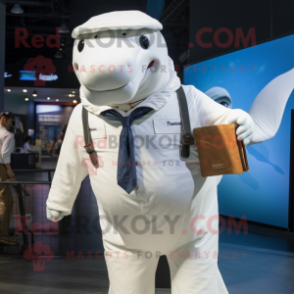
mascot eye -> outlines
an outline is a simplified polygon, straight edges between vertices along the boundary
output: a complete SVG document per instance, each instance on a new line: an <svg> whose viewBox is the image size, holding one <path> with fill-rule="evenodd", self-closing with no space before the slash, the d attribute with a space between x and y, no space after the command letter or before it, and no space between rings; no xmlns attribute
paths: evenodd
<svg viewBox="0 0 294 294"><path fill-rule="evenodd" d="M148 49L149 45L149 41L147 37L143 35L139 37L141 38L139 39L141 47L144 49Z"/></svg>
<svg viewBox="0 0 294 294"><path fill-rule="evenodd" d="M84 40L80 40L78 44L78 51L81 52L83 50L84 46Z"/></svg>
<svg viewBox="0 0 294 294"><path fill-rule="evenodd" d="M229 104L226 102L221 102L220 104L226 107L229 107Z"/></svg>

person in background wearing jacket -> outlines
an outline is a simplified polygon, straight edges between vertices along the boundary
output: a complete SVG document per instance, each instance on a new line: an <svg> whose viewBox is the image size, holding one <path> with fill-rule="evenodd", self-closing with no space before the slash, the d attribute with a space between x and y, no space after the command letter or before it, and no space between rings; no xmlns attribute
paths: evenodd
<svg viewBox="0 0 294 294"><path fill-rule="evenodd" d="M13 116L11 112L5 111L7 112L1 112L0 117L0 181L15 180L15 176L12 170L10 165L11 159L11 154L14 150L15 145L14 136L9 130L13 124ZM9 228L11 216L12 215L13 203L14 203L11 191L8 184L0 184L0 243L8 245L18 245L18 241L9 235Z"/></svg>

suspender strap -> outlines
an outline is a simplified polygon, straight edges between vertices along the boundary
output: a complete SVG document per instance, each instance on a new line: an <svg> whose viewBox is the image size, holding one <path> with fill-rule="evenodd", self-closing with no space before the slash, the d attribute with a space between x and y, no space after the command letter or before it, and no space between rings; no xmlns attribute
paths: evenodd
<svg viewBox="0 0 294 294"><path fill-rule="evenodd" d="M99 166L98 158L91 139L89 127L88 122L88 112L83 106L82 108L82 121L83 125L84 141L85 145L84 147L86 151L89 155L91 161L94 167L98 168Z"/></svg>
<svg viewBox="0 0 294 294"><path fill-rule="evenodd" d="M182 124L183 134L181 141L182 146L181 151L181 156L184 158L188 158L190 155L190 145L194 145L194 137L192 136L190 124L189 114L187 102L185 94L183 89L182 86L176 91L178 97L180 112L181 120Z"/></svg>

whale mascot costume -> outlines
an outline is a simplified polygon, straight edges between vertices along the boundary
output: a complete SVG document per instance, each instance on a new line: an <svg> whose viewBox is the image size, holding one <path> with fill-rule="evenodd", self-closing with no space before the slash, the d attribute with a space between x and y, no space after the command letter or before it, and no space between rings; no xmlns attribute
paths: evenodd
<svg viewBox="0 0 294 294"><path fill-rule="evenodd" d="M81 104L76 106L70 119L47 202L47 217L55 222L70 214L83 179L89 175L91 185L97 200L110 285L109 294L155 294L155 273L160 255L166 255L170 268L173 294L223 294L228 293L218 268L218 216L217 183L214 177L202 178L199 165L188 164L199 160L195 146L190 146L190 157L183 158L180 151L182 134L181 121L177 91L181 84L168 53L165 41L161 33L162 25L158 21L139 11L119 11L96 16L74 30L72 35L75 40L73 52L73 67L81 85L80 92ZM238 123L236 134L246 145L261 141L254 133L254 122L249 114L239 109L234 110L222 106L194 87L182 86L187 100L191 129L212 125ZM96 158L91 158L84 147L82 109L86 110L89 130Z"/></svg>

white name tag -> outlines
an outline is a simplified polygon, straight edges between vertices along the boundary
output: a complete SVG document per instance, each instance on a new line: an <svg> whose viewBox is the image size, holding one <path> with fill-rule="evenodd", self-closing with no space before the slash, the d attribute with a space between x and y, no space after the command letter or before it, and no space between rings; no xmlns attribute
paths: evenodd
<svg viewBox="0 0 294 294"><path fill-rule="evenodd" d="M154 119L154 127L155 133L164 133L177 134L181 133L181 127L182 129L181 120L178 118L174 118L176 119Z"/></svg>
<svg viewBox="0 0 294 294"><path fill-rule="evenodd" d="M97 120L89 119L89 129L92 140L93 139L108 137L106 135L106 131L104 122L99 121Z"/></svg>

